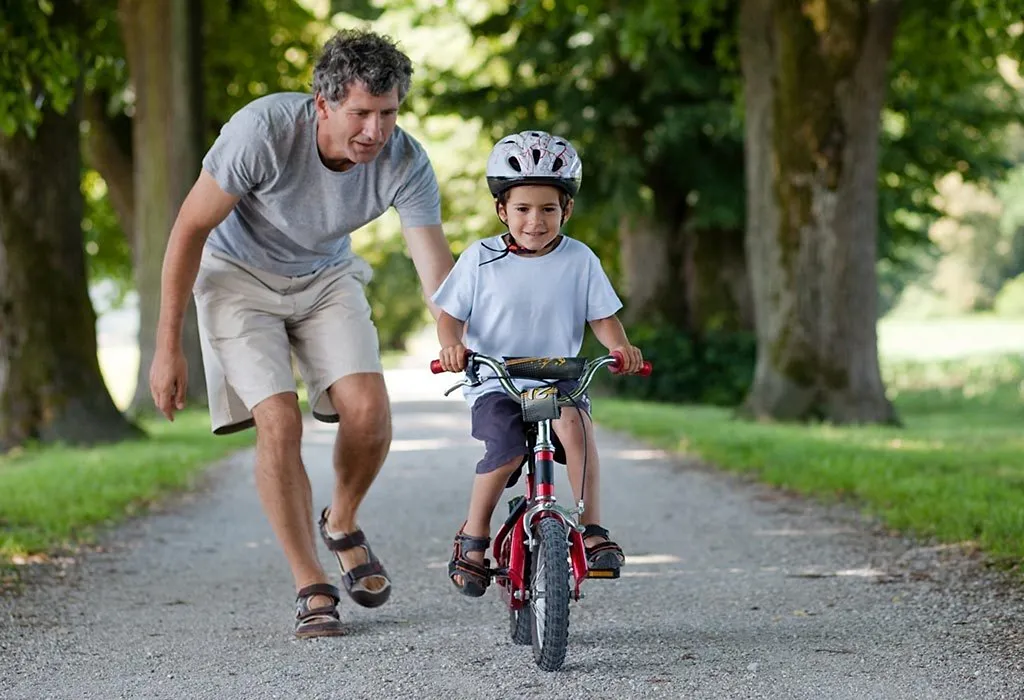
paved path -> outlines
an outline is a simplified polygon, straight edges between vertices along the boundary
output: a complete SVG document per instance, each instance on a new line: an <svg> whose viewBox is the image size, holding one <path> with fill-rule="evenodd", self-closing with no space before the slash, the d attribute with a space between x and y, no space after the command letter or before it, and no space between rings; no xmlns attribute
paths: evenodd
<svg viewBox="0 0 1024 700"><path fill-rule="evenodd" d="M241 454L215 469L206 488L113 532L104 552L88 555L57 582L33 586L20 597L0 599L0 698L188 698L647 698L1019 698L1024 696L1024 672L1019 661L1020 596L997 585L990 574L979 579L961 574L963 559L883 536L845 509L828 510L666 456L608 432L601 432L606 523L630 556L623 579L587 582L587 598L572 607L569 652L563 671L551 675L534 667L528 647L514 647L507 638L507 617L495 591L478 601L458 596L444 575L452 535L462 520L477 446L468 436L468 413L460 398L439 398L450 379L407 367L387 374L395 402L396 439L388 461L366 504L360 521L396 581L392 600L377 611L342 603L347 637L299 642L292 638L291 582L254 493L250 453ZM310 424L304 447L319 506L329 493L331 430Z"/></svg>

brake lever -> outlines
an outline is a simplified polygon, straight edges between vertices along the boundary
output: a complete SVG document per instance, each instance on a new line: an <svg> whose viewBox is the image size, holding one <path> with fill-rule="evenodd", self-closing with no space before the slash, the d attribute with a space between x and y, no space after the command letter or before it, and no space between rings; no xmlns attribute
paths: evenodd
<svg viewBox="0 0 1024 700"><path fill-rule="evenodd" d="M467 381L462 381L457 383L444 392L444 396L447 397L453 392L461 387L469 386L472 384Z"/></svg>
<svg viewBox="0 0 1024 700"><path fill-rule="evenodd" d="M464 387L478 386L484 382L479 376L477 369L477 363L473 362L471 353L467 353L467 359L466 366L464 370L465 380L458 383L449 388L444 394L446 397L459 388Z"/></svg>

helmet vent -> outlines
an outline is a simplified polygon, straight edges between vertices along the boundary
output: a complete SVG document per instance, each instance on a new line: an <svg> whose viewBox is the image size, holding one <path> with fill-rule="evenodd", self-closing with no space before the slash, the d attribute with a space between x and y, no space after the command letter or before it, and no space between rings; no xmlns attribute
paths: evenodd
<svg viewBox="0 0 1024 700"><path fill-rule="evenodd" d="M521 165L515 157L508 157L508 163L511 168L517 172L522 172Z"/></svg>
<svg viewBox="0 0 1024 700"><path fill-rule="evenodd" d="M559 171L563 167L564 163L563 159L560 156L555 158L552 165L552 171Z"/></svg>
<svg viewBox="0 0 1024 700"><path fill-rule="evenodd" d="M536 149L532 149L532 154L535 165L539 163L542 154L540 150L535 148Z"/></svg>

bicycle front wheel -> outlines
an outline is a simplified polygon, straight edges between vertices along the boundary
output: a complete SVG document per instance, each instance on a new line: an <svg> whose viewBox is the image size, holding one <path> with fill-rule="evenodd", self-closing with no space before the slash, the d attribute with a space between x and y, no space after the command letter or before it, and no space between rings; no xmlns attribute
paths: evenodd
<svg viewBox="0 0 1024 700"><path fill-rule="evenodd" d="M535 661L540 668L547 671L557 671L563 664L567 650L569 615L569 577L568 542L566 528L560 520L551 517L541 519L537 524L535 532L535 546L531 556L530 617L532 624L531 634Z"/></svg>

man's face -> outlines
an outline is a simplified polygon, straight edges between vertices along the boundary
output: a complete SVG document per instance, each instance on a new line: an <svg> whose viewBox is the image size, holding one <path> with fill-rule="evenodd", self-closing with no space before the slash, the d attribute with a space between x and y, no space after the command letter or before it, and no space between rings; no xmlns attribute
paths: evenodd
<svg viewBox="0 0 1024 700"><path fill-rule="evenodd" d="M318 117L318 131L317 140L321 155L328 167L344 170L357 163L368 163L378 156L395 128L399 106L398 87L380 96L371 95L360 81L349 84L346 99L333 110L319 92L315 98Z"/></svg>

